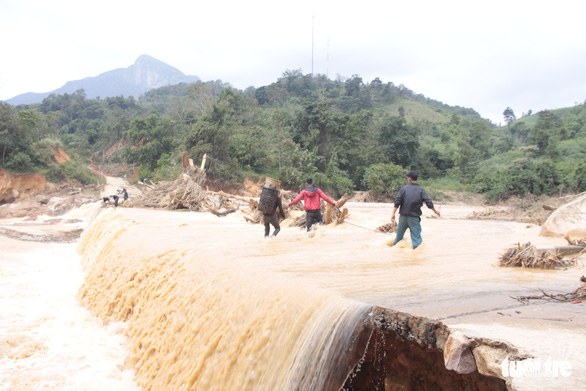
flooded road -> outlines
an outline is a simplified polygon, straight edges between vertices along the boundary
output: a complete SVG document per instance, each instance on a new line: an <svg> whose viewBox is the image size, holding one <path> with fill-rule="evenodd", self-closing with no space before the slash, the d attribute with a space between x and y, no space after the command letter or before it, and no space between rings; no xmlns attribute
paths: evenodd
<svg viewBox="0 0 586 391"><path fill-rule="evenodd" d="M499 255L517 242L547 246L564 244L562 239L538 237L540 227L513 222L463 220L473 209L469 207L442 205L442 219L431 218L427 209L422 219L423 245L412 251L408 237L396 247L388 246L394 235L372 232L376 227L389 222L392 204L349 204L348 225L322 226L312 233L284 226L277 238L263 239L264 226L246 223L238 212L221 218L206 213L174 212L118 208L104 208L78 245L84 272L64 278L81 284L78 297L84 307L76 307L75 299L57 301L65 308L83 312L85 308L109 326L100 328L112 345L104 350L117 353L125 344L119 331L128 337L126 367L119 368L124 359L113 353L116 370L106 378L126 382L126 368L132 368L137 381L145 390L316 389L325 388L325 357L351 343L351 329L373 305L440 320L471 335L507 340L530 353L572 363L572 374L568 377L514 379L518 389L580 389L586 378L584 361L586 357L585 305L535 303L525 307L509 296L535 294L540 289L568 292L577 288L584 269L576 268L564 271L540 271L496 267ZM0 366L4 380L28 373L3 357ZM12 254L19 259L38 259L19 248ZM2 279L11 278L11 262L3 263ZM15 277L13 297L28 277ZM13 323L21 315L14 311L6 319ZM40 363L48 359L41 353L34 353ZM50 275L50 270L40 269L40 275ZM36 302L48 308L38 296ZM46 254L51 263L58 262ZM18 307L18 299L11 306Z"/></svg>

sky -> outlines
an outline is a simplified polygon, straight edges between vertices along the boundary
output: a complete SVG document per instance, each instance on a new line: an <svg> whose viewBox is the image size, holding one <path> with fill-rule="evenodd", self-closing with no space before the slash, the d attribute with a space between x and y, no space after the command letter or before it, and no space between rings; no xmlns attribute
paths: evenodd
<svg viewBox="0 0 586 391"><path fill-rule="evenodd" d="M534 1L518 0L465 1L455 0L384 1L300 0L292 2L256 0L200 1L103 0L99 2L72 0L0 0L0 101L28 92L48 92L63 86L67 81L76 80L132 65L140 54L147 54L203 81L220 80L240 89L272 84L288 70L327 75L331 79L360 76L366 84L376 78L397 85L403 84L414 92L453 106L471 107L496 124L504 122L503 111L510 106L519 118L525 113L572 106L586 101L586 3L582 0Z"/></svg>

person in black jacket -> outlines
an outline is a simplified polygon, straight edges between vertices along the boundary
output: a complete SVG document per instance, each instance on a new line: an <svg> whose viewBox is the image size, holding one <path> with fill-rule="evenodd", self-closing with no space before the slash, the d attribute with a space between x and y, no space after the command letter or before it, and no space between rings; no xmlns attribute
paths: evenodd
<svg viewBox="0 0 586 391"><path fill-rule="evenodd" d="M400 207L399 215L400 213L396 236L393 245L396 245L403 237L408 227L410 231L413 249L417 248L422 243L421 232L421 208L424 203L440 217L440 212L436 210L432 201L423 188L417 183L418 175L414 170L407 174L408 178L408 185L402 187L399 191L396 197L391 222L395 223L395 214Z"/></svg>
<svg viewBox="0 0 586 391"><path fill-rule="evenodd" d="M281 216L285 217L284 210L283 212L281 197L277 196L275 204L273 208L269 211L263 212L263 221L265 228L265 238L269 237L271 223L275 229L272 236L276 236L280 230L279 218L276 213L278 207Z"/></svg>

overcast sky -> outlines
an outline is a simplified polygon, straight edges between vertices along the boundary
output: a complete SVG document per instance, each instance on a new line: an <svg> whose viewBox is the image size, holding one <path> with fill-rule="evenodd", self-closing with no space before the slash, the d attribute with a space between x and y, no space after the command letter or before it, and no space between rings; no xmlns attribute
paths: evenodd
<svg viewBox="0 0 586 391"><path fill-rule="evenodd" d="M275 81L287 70L301 69L305 73L326 74L332 79L360 75L366 84L378 76L384 82L403 84L415 92L451 105L471 107L495 123L503 122L503 112L509 105L518 117L523 113L570 106L586 101L586 2L582 0L543 1L539 0L443 1L340 1L319 0L275 1L104 0L97 2L74 0L0 0L0 101L27 92L46 92L59 88L67 82L132 65L139 55L148 54L190 75L197 75L204 81L219 79L241 89L266 85Z"/></svg>

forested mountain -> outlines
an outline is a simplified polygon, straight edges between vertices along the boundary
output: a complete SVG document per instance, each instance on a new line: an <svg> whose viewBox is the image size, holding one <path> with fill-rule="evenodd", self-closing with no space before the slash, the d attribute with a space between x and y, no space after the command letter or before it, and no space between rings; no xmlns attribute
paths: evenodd
<svg viewBox="0 0 586 391"><path fill-rule="evenodd" d="M148 55L140 55L134 64L126 68L120 68L106 72L94 77L89 77L79 80L67 82L64 86L54 91L43 93L26 93L7 100L6 102L15 105L41 103L43 99L53 94L58 95L67 93L71 94L79 90L84 89L87 98L92 99L99 97L104 98L108 97L123 96L128 97L132 96L137 97L152 89L182 83L194 83L200 79L196 76L187 76L177 69Z"/></svg>
<svg viewBox="0 0 586 391"><path fill-rule="evenodd" d="M16 107L0 103L0 166L13 170L39 170L53 179L71 176L42 155L50 146L60 144L79 164L91 162L101 167L111 166L126 167L124 173L130 175L137 169L139 177L160 180L174 178L180 171L180 153L185 150L195 162L208 155L208 174L213 180L239 182L246 176L271 176L281 180L285 188L298 189L308 175L334 196L355 190L365 190L393 194L405 181L405 173L411 169L418 170L424 183L436 189L477 191L496 199L513 195L554 193L586 190L586 105L532 114L516 120L513 109L507 108L503 113L507 126L498 128L470 108L452 107L417 94L406 87L377 79L365 83L357 74L345 80L331 80L322 75L303 74L299 71L287 71L271 85L239 91L220 81L178 84L151 90L138 99L123 96L89 100L84 91L48 96L40 104Z"/></svg>

